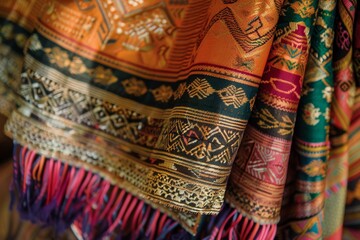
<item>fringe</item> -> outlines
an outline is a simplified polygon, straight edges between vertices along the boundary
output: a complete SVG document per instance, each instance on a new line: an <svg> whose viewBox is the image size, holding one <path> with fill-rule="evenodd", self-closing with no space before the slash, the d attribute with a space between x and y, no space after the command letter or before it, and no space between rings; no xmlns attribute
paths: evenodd
<svg viewBox="0 0 360 240"><path fill-rule="evenodd" d="M219 214L210 218L206 232L211 234L202 238L204 240L218 240L222 239L237 240L241 240L243 239L250 240L254 239L259 240L269 240L274 239L276 234L277 228L277 224L267 224L261 225L255 222L247 217L243 216L239 211L233 208L229 204L225 203L223 207Z"/></svg>
<svg viewBox="0 0 360 240"><path fill-rule="evenodd" d="M38 223L55 227L56 231L60 232L72 226L83 239L151 239L202 239L206 240L235 239L256 239L263 240L274 239L276 231L276 224L261 225L244 216L228 204L224 204L223 208L217 216L204 216L199 232L195 237L187 232L174 220L165 214L153 208L143 201L122 189L112 185L107 181L99 176L84 169L71 166L58 160L44 157L25 147L15 144L14 151L14 174L12 188L12 202L15 202L15 195L18 202L18 209L22 218Z"/></svg>

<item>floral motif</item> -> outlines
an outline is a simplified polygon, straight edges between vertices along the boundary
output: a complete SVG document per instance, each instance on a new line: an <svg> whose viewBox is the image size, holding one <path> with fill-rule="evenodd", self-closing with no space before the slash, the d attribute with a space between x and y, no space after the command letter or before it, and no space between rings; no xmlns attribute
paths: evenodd
<svg viewBox="0 0 360 240"><path fill-rule="evenodd" d="M153 93L153 94L156 101L167 102L168 102L171 97L172 97L173 93L173 91L171 87L169 86L161 85L160 87L150 91Z"/></svg>
<svg viewBox="0 0 360 240"><path fill-rule="evenodd" d="M308 124L313 126L317 124L319 121L319 116L321 115L320 108L315 108L315 106L311 103L309 103L304 106L302 117L304 121Z"/></svg>
<svg viewBox="0 0 360 240"><path fill-rule="evenodd" d="M70 62L69 56L66 52L62 50L58 47L53 47L55 48L45 48L44 51L45 52L47 53L50 62L57 65L61 68L64 68L69 66L71 61Z"/></svg>
<svg viewBox="0 0 360 240"><path fill-rule="evenodd" d="M93 79L94 83L99 83L103 85L109 85L113 83L117 82L118 78L114 76L111 69L106 69L102 66L99 66L94 69L88 69L80 57L75 56L71 59L66 51L61 50L58 46L53 48L46 48L42 50L48 55L50 63L56 64L59 68L67 68L71 74L77 74L88 73ZM41 45L36 35L31 38L29 45L29 49L33 49L38 50Z"/></svg>
<svg viewBox="0 0 360 240"><path fill-rule="evenodd" d="M102 66L98 66L93 70L91 70L91 74L93 78L95 83L99 83L103 85L109 85L113 83L117 82L118 79L113 74L111 70L112 69L106 69Z"/></svg>
<svg viewBox="0 0 360 240"><path fill-rule="evenodd" d="M329 86L325 87L322 91L323 95L322 97L329 103L331 102L332 96L333 88Z"/></svg>
<svg viewBox="0 0 360 240"><path fill-rule="evenodd" d="M127 94L130 94L135 96L139 96L143 95L147 92L147 88L144 82L133 77L132 78L124 80L122 83L122 84L124 87Z"/></svg>
<svg viewBox="0 0 360 240"><path fill-rule="evenodd" d="M69 66L69 72L73 74L81 74L86 72L87 70L87 68L81 59L81 58L74 56Z"/></svg>

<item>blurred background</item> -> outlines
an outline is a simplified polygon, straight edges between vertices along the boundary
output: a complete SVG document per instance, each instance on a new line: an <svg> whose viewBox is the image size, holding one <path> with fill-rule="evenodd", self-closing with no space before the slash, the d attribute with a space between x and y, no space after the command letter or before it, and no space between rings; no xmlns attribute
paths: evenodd
<svg viewBox="0 0 360 240"><path fill-rule="evenodd" d="M10 194L9 187L11 183L12 175L12 166L11 162L12 146L12 140L5 136L4 131L4 125L6 121L6 117L0 114L0 225L0 240L64 240L76 239L70 230L61 234L57 234L54 230L50 228L32 224L32 222L20 220L19 214L16 210L16 204L11 211L10 208Z"/></svg>

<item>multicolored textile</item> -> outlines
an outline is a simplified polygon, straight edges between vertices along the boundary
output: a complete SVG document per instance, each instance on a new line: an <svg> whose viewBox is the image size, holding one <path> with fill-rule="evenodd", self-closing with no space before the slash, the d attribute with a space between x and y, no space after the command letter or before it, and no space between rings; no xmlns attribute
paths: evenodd
<svg viewBox="0 0 360 240"><path fill-rule="evenodd" d="M333 87L333 74L332 67L334 24L336 1L319 0L317 16L311 40L311 46L305 74L303 88L297 116L294 138L293 151L290 159L289 172L287 179L286 194L284 194L282 221L279 233L282 239L292 239L300 236L305 239L318 239L322 238L324 212L323 211L325 194L325 181L328 157L329 155L329 138L330 104L332 99Z"/></svg>
<svg viewBox="0 0 360 240"><path fill-rule="evenodd" d="M346 195L346 190L348 174L349 158L349 136L350 124L352 117L355 97L356 87L353 74L352 59L353 29L353 25L356 8L356 1L338 1L337 14L335 22L334 57L333 69L334 75L334 95L331 104L331 120L330 132L331 150L328 165L326 187L326 193L325 210L324 233L327 239L337 239L341 238Z"/></svg>
<svg viewBox="0 0 360 240"><path fill-rule="evenodd" d="M341 239L344 211L347 236L356 236L360 220L359 157L360 63L360 9L355 0L209 0L3 0L0 6L0 113L8 117L5 131L14 141L12 195L22 218L61 231L70 229L78 239L274 239L276 234L280 239Z"/></svg>
<svg viewBox="0 0 360 240"><path fill-rule="evenodd" d="M359 118L360 110L360 5L358 2L356 13L354 25L353 43L352 47L353 53L353 61L352 61L354 73L354 77L356 88L354 99L354 104L352 110L352 116L349 129L349 163L348 182L346 198L346 204L344 224L350 228L359 229L360 227L360 210L359 206L360 202L359 192L360 182L360 173L359 164L360 158L359 154L360 148L359 136L360 124L360 116ZM356 235L358 236L360 235L360 233Z"/></svg>
<svg viewBox="0 0 360 240"><path fill-rule="evenodd" d="M230 203L241 212L251 216L251 218L262 224L270 223L275 224L279 221L280 217L281 202L285 183L292 138L294 130L296 115L301 93L302 83L305 71L310 45L310 39L317 1L293 1L289 0L284 6L278 23L274 41L269 55L250 120L247 126L232 170L227 197Z"/></svg>
<svg viewBox="0 0 360 240"><path fill-rule="evenodd" d="M194 235L198 231L202 215L219 214L224 201L224 195L233 160L239 147L255 98L271 45L282 1L219 1L150 1L142 2L124 1L120 2L106 1L21 1L7 0L2 7L5 19L2 30L4 54L13 55L13 68L20 69L21 61L19 54L25 49L24 64L20 79L11 76L3 81L15 89L19 106L10 116L6 130L23 148L17 145L15 149L15 184L20 192L24 216L35 221L57 224L60 230L73 222L83 236L98 237L113 231L119 220L131 223L124 211L153 207L147 225L151 234L156 234L150 218L156 218L170 228L172 220L166 221L169 216ZM27 179L23 172L25 162L30 173L45 172L41 177ZM123 205L115 216L108 207L114 203ZM88 202L96 202L96 211L82 203L85 196ZM99 229L95 228L97 218L105 220ZM62 186L56 192L50 185ZM68 203L62 212L63 198ZM86 196L86 192L91 190L95 196ZM75 185L85 192L75 192ZM35 213L41 211L47 212L39 217ZM29 180L34 189L28 191ZM108 215L99 217L101 211Z"/></svg>

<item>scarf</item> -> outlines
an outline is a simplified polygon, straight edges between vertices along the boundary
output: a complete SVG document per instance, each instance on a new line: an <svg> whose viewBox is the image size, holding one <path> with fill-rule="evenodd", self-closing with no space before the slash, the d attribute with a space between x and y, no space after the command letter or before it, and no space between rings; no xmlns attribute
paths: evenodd
<svg viewBox="0 0 360 240"><path fill-rule="evenodd" d="M0 113L8 117L5 133L14 140L11 194L22 219L53 227L60 232L70 228L78 239L274 239L276 234L279 239L339 239L343 235L343 222L348 228L344 233L359 234L351 229L359 223L358 164L358 123L360 64L360 38L359 5L353 0L220 0L129 0L125 1L101 0L3 0L0 9Z"/></svg>

